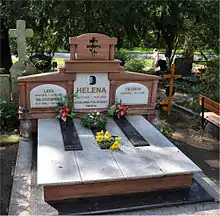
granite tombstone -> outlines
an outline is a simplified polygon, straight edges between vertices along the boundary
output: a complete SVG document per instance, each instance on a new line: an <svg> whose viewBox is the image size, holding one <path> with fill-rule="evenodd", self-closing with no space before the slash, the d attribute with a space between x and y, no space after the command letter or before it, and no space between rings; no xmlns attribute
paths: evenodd
<svg viewBox="0 0 220 216"><path fill-rule="evenodd" d="M124 104L128 105L128 110L130 114L147 114L150 121L155 115L155 108L158 80L161 79L157 76L126 71L124 67L120 66L120 60L114 59L114 47L117 43L117 38L111 38L105 35L96 33L89 33L75 37L70 37L70 59L66 61L64 66L60 68L58 72L38 74L19 78L20 94L20 106L19 110L22 111L22 107L26 106L29 110L30 118L34 119L55 117L56 114L55 107L57 101L56 96L52 96L54 92L44 93L44 89L49 89L53 85L53 90L56 90L55 94L61 94L74 95L76 92L78 96L73 98L73 106L78 116L91 111L107 112L110 106L116 102L120 101Z"/></svg>

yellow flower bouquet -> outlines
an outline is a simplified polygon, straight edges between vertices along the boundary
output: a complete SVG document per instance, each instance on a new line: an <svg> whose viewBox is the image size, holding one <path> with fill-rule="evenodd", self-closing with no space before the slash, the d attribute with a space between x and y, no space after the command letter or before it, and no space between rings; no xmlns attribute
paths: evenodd
<svg viewBox="0 0 220 216"><path fill-rule="evenodd" d="M96 135L96 140L102 150L103 149L118 150L120 146L121 137L113 136L107 131L105 132L102 130L101 132L97 132Z"/></svg>

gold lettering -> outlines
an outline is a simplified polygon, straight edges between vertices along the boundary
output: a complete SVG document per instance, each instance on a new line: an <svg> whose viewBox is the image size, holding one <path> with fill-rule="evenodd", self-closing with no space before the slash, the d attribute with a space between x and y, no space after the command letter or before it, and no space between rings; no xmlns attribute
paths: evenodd
<svg viewBox="0 0 220 216"><path fill-rule="evenodd" d="M101 88L97 88L97 93L101 93Z"/></svg>
<svg viewBox="0 0 220 216"><path fill-rule="evenodd" d="M81 88L77 88L76 93L80 92L81 94Z"/></svg>

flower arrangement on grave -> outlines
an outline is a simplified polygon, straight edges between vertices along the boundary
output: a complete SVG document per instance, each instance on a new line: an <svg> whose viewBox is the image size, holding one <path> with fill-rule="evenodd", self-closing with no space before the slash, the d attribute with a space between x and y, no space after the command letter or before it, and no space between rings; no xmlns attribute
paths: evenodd
<svg viewBox="0 0 220 216"><path fill-rule="evenodd" d="M118 150L120 147L120 145L121 137L112 136L108 131L104 132L103 129L101 132L97 132L96 135L96 140L98 144L99 144L102 149Z"/></svg>
<svg viewBox="0 0 220 216"><path fill-rule="evenodd" d="M122 119L121 118L126 116L127 114L128 116L128 107L126 105L122 105L121 102L119 103L117 103L110 107L109 111L108 109L108 114L113 117L117 117L118 119Z"/></svg>
<svg viewBox="0 0 220 216"><path fill-rule="evenodd" d="M159 105L159 106L162 110L166 112L168 109L168 99L166 102L165 100L161 100L158 105ZM172 108L172 103L171 106Z"/></svg>
<svg viewBox="0 0 220 216"><path fill-rule="evenodd" d="M75 96L77 95L72 95L68 96L68 95L64 97L64 100L61 98L59 102L58 101L56 111L57 113L56 118L61 120L65 122L66 122L67 118L72 118L77 114L74 111L73 107L73 103L72 100L74 96Z"/></svg>
<svg viewBox="0 0 220 216"><path fill-rule="evenodd" d="M86 127L90 129L105 129L108 120L107 119L104 115L99 112L91 112L89 113L84 114L81 118L82 124L83 124L85 128Z"/></svg>

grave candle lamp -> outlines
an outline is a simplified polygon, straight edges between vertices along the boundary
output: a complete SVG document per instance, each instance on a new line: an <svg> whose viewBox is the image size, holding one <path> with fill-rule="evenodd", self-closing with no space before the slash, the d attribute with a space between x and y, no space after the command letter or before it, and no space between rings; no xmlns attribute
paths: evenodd
<svg viewBox="0 0 220 216"><path fill-rule="evenodd" d="M27 107L24 107L23 110L22 119L20 121L20 134L23 140L28 141L32 139L32 125L31 120L30 120L28 115L28 111Z"/></svg>

